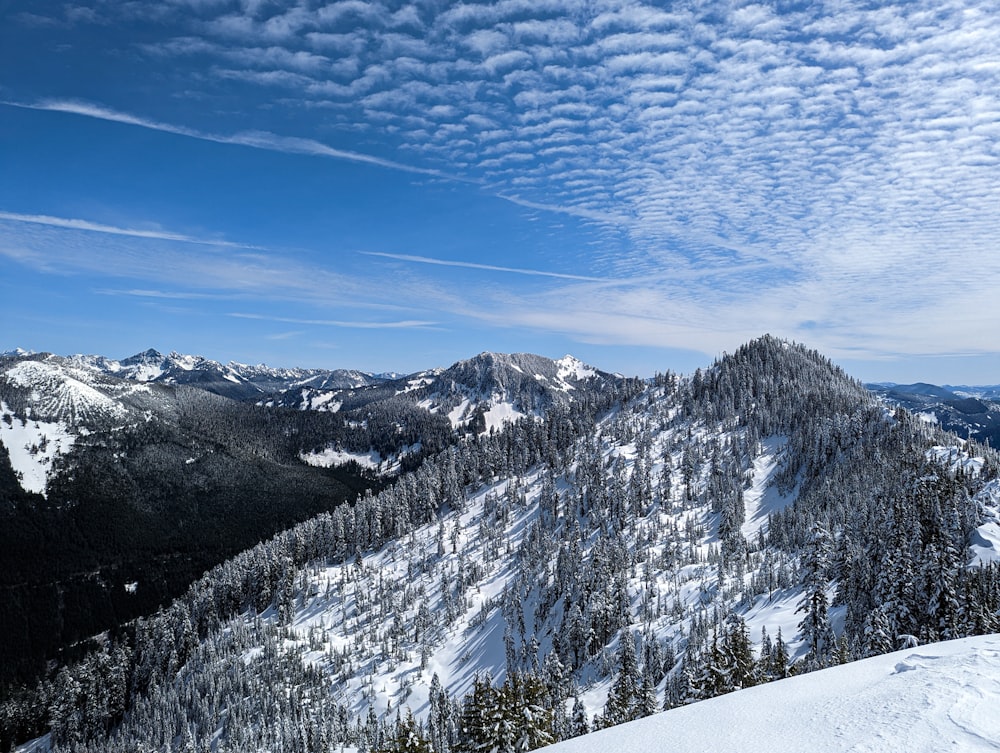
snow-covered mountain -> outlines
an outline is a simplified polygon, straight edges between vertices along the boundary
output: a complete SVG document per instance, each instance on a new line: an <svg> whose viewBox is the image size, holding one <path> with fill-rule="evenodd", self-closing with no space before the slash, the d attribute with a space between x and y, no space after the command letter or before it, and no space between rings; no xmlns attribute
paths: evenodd
<svg viewBox="0 0 1000 753"><path fill-rule="evenodd" d="M379 382L373 378L356 384L312 383L297 385L269 399L268 404L312 410L335 411L389 400L411 402L433 414L446 416L454 428L470 428L483 432L524 416L541 416L551 407L589 398L613 385L620 385L626 382L622 377L597 370L570 356L555 360L531 354L500 354L485 352L446 368L435 368Z"/></svg>
<svg viewBox="0 0 1000 753"><path fill-rule="evenodd" d="M629 381L594 368L569 355L557 360L529 354L498 354L485 352L446 368L436 368L407 375L390 374L379 375L348 369L329 370L294 368L276 368L232 362L225 364L198 356L181 355L175 352L165 355L152 349L119 361L102 356L72 356L69 360L73 365L136 382L188 385L237 400L254 402L262 406L326 412L351 411L417 409L446 419L454 430L484 432L525 416L539 417L552 407L590 399L612 387L620 387ZM305 456L310 462L325 463L341 458L381 466L386 452L376 447L346 449L333 446L316 448Z"/></svg>
<svg viewBox="0 0 1000 753"><path fill-rule="evenodd" d="M367 448L370 438L337 416L271 411L187 385L122 378L74 359L22 353L0 359L0 688L20 673L31 673L64 646L150 610L184 590L205 569L287 526L339 505L375 483L352 468L316 469L300 461L301 452L336 441L349 445L354 437ZM125 585L140 582L143 588L126 592ZM122 368L141 367L136 361Z"/></svg>
<svg viewBox="0 0 1000 753"><path fill-rule="evenodd" d="M214 568L171 605L45 682L40 702L58 750L114 751L209 747L217 753L240 750L520 750L682 706L738 690L735 699L772 680L890 651L910 636L922 642L988 632L1000 628L1000 569L996 566L1000 457L881 403L818 354L772 338L762 338L683 380L668 373L645 385L612 383L607 401L574 400L488 432L462 432L391 486L298 525ZM481 357L458 365L448 382L437 371L413 392L453 382L456 392L501 393L527 410L536 384L561 381L558 393L573 394L590 379L575 363L551 367L518 357ZM895 661L913 681L925 667L916 655ZM15 708L23 730L32 729L26 702ZM857 740L880 750L878 738Z"/></svg>
<svg viewBox="0 0 1000 753"><path fill-rule="evenodd" d="M251 365L234 362L226 364L199 356L187 355L172 352L166 355L152 349L121 360L111 359L105 356L83 355L72 356L70 360L80 365L122 378L142 382L192 385L223 396L239 400L259 401L265 396L298 388L309 388L321 390L355 388L379 383L383 380L371 374L354 370L336 370L293 368L272 368L263 364Z"/></svg>

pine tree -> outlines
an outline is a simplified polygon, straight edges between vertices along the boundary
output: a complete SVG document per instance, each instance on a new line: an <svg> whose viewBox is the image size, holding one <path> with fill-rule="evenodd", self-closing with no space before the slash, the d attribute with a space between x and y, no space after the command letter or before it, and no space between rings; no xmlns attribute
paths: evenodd
<svg viewBox="0 0 1000 753"><path fill-rule="evenodd" d="M407 709L406 716L401 719L398 715L386 742L382 747L377 749L378 753L432 753L433 749L430 742L424 735L414 719L411 710Z"/></svg>
<svg viewBox="0 0 1000 753"><path fill-rule="evenodd" d="M723 655L728 674L729 683L733 689L745 688L758 684L760 678L749 635L749 630L744 620L735 613L731 613L726 622L722 646Z"/></svg>
<svg viewBox="0 0 1000 753"><path fill-rule="evenodd" d="M604 718L606 726L611 726L635 719L635 708L639 693L639 671L636 657L634 640L630 631L624 630L620 637L620 645L618 657L618 673L610 689L604 712Z"/></svg>
<svg viewBox="0 0 1000 753"><path fill-rule="evenodd" d="M770 664L768 672L772 679L782 679L789 676L790 660L786 645L783 639L781 628L779 627L774 643L770 659Z"/></svg>
<svg viewBox="0 0 1000 753"><path fill-rule="evenodd" d="M587 716L586 709L579 697L575 697L574 701L570 725L570 737L576 737L590 733L591 727Z"/></svg>
<svg viewBox="0 0 1000 753"><path fill-rule="evenodd" d="M634 718L641 718L649 716L657 712L658 708L657 703L656 689L651 680L649 674L643 674L642 681L639 691L634 713Z"/></svg>
<svg viewBox="0 0 1000 753"><path fill-rule="evenodd" d="M797 607L796 612L804 612L805 616L799 625L800 636L809 648L809 661L818 666L824 666L833 647L834 638L828 615L828 602L827 591L829 584L827 574L830 556L830 543L829 534L818 524L813 527L811 536L803 556L803 566L804 570L803 585L805 592Z"/></svg>
<svg viewBox="0 0 1000 753"><path fill-rule="evenodd" d="M869 657L892 652L894 647L888 619L884 606L879 605L868 614L864 625L863 648L864 656Z"/></svg>

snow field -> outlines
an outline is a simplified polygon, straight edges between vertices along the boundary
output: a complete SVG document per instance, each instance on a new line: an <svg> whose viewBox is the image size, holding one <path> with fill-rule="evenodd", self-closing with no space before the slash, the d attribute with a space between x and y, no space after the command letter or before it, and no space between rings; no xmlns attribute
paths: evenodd
<svg viewBox="0 0 1000 753"><path fill-rule="evenodd" d="M945 750L959 752L1000 751L1000 636L990 635L921 646L759 686L689 705L544 748L553 753L691 753L707 751L740 751L744 753L869 753L937 753Z"/></svg>

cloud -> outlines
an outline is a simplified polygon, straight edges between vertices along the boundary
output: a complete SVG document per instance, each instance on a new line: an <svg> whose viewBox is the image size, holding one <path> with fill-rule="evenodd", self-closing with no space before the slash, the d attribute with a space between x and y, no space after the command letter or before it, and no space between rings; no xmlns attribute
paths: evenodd
<svg viewBox="0 0 1000 753"><path fill-rule="evenodd" d="M265 131L245 131L229 135L214 134L143 118L90 103L59 100L44 100L32 104L8 101L2 104L27 109L61 112L126 124L212 142L236 145L278 152L313 155L368 164L386 168L456 180L461 179L446 174L439 170L418 167L352 151L336 149L313 139L282 136Z"/></svg>
<svg viewBox="0 0 1000 753"><path fill-rule="evenodd" d="M265 8L204 7L195 21L177 11L174 37L144 50L205 74L204 97L226 76L283 93L287 108L313 108L362 131L381 157L326 146L305 119L298 137L240 130L228 136L150 120L93 105L59 101L33 105L212 141L355 161L461 181L529 210L585 219L596 250L580 249L581 269L614 269L615 290L595 289L600 278L547 275L549 294L477 306L442 297L447 311L471 310L484 321L508 322L585 337L690 345L733 347L727 338L768 329L822 339L840 352L975 351L1000 321L990 282L1000 271L1000 257L988 240L1000 236L1000 154L995 146L1000 138L1000 28L990 6L972 0L887 2L871 6L843 3L694 5L668 10L653 2L608 0L588 5L562 0L451 4L439 11L425 4L346 1L313 8L306 3L265 18ZM535 274L499 265L451 262L501 273ZM396 257L428 267L445 263L428 257ZM406 153L417 167L391 157Z"/></svg>
<svg viewBox="0 0 1000 753"><path fill-rule="evenodd" d="M236 318L315 326L364 329L409 329L420 328L424 329L437 327L438 322L416 320L382 321L340 320L318 319L304 319L235 312L227 315Z"/></svg>
<svg viewBox="0 0 1000 753"><path fill-rule="evenodd" d="M160 230L149 230L117 227L85 220L54 217L45 215L30 215L0 211L0 220L49 226L53 227L124 236L216 246L228 248L261 249L261 247L222 240L201 238L183 234Z"/></svg>
<svg viewBox="0 0 1000 753"><path fill-rule="evenodd" d="M136 297L141 298L176 300L229 300L243 296L209 293L201 293L189 291L176 291L141 289L119 289L99 288L92 291L100 295Z"/></svg>
<svg viewBox="0 0 1000 753"><path fill-rule="evenodd" d="M435 259L423 256L378 252L360 252L365 255L422 264L483 270L532 276L547 277L561 279L598 282L606 283L615 281L601 278L530 269L508 267L461 261Z"/></svg>

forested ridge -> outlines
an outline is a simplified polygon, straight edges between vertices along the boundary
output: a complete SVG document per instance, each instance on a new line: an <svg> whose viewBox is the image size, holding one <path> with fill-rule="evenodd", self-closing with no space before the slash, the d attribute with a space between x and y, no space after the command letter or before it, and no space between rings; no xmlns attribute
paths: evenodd
<svg viewBox="0 0 1000 753"><path fill-rule="evenodd" d="M995 564L969 561L972 533L994 516L1000 494L996 453L887 408L818 353L766 336L686 378L665 372L646 385L626 381L594 397L519 420L499 431L463 434L386 488L307 520L211 569L170 606L96 642L88 656L53 670L42 682L10 696L2 707L6 741L50 731L55 750L336 750L345 745L373 751L520 751L744 687L894 649L900 640L930 641L997 630L1000 576ZM788 630L767 620L781 614Z"/></svg>

